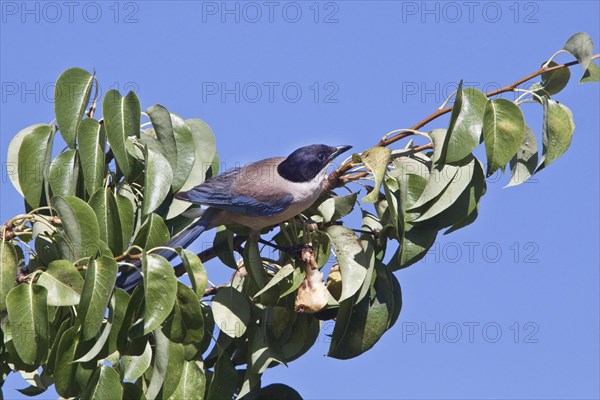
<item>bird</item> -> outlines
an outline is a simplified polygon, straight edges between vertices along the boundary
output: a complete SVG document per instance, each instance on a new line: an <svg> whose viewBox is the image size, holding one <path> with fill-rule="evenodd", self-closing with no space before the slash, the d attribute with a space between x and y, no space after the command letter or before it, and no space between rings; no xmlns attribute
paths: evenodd
<svg viewBox="0 0 600 400"><path fill-rule="evenodd" d="M199 219L169 240L163 247L187 247L204 231L223 225L241 225L250 229L250 239L258 240L262 229L279 224L294 217L309 208L321 195L324 181L328 168L336 157L352 148L348 145L332 146L321 144L314 144L298 148L286 157L274 157L251 163L243 167L234 169L207 180L189 190L176 193L174 198L195 204L208 207L201 215ZM138 268L133 271L122 272L117 281L117 286L129 292L144 279Z"/></svg>

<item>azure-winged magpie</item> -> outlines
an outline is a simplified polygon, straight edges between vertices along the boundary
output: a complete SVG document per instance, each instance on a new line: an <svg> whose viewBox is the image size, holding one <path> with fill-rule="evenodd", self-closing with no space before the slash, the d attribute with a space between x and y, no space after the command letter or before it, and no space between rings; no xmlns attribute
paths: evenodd
<svg viewBox="0 0 600 400"><path fill-rule="evenodd" d="M208 206L200 219L172 238L164 247L187 247L204 231L222 225L242 225L250 228L250 235L257 239L262 229L286 221L310 207L320 195L328 167L335 158L351 148L351 146L327 146L320 143L299 148L287 157L271 158L252 163L210 179L188 191L177 193L175 198L197 204ZM126 290L130 290L143 280L139 270L131 270L121 273L116 284Z"/></svg>

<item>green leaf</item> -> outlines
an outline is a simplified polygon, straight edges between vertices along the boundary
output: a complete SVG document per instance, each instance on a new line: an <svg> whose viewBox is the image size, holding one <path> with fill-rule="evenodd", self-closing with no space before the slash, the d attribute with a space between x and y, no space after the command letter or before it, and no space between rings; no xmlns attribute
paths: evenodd
<svg viewBox="0 0 600 400"><path fill-rule="evenodd" d="M6 298L6 305L11 326L12 341L17 352L21 360L27 364L39 365L45 361L48 354L49 341L47 299L48 292L43 286L35 284L22 284L13 288L8 294Z"/></svg>
<svg viewBox="0 0 600 400"><path fill-rule="evenodd" d="M403 222L405 231L403 239L398 250L392 259L390 269L395 270L407 267L424 257L427 252L434 242L438 231L435 227L416 226L406 221L412 221L420 215L419 211L412 211L421 197L426 186L437 180L447 179L448 174L441 174L434 178L430 174L427 160L422 160L402 157L394 161L396 168L394 175L398 182L400 203L404 216ZM438 165L433 171L436 175L444 166Z"/></svg>
<svg viewBox="0 0 600 400"><path fill-rule="evenodd" d="M181 173L175 172L173 187L173 191L185 191L204 182L207 172L210 168L213 160L215 158L216 146L214 135L210 127L204 122L198 119L189 119L184 122L186 127L190 130L192 143L187 147L182 145L182 143L187 143L188 139L180 140L180 137L187 137L187 134L180 134L186 130L177 129L182 119L172 114L173 125L175 129L174 133L177 140L178 164L178 170L189 165L189 170L185 182L179 186L177 177ZM189 208L191 204L174 198L169 210L166 219L171 219L180 214ZM191 164L189 159L191 155ZM189 155L190 150L193 152Z"/></svg>
<svg viewBox="0 0 600 400"><path fill-rule="evenodd" d="M461 161L466 157L480 144L481 132L483 124L483 117L486 104L488 98L481 92L472 88L462 89L462 80L458 87L455 101L452 110L448 132L445 137L440 159L436 160L436 163L455 163Z"/></svg>
<svg viewBox="0 0 600 400"><path fill-rule="evenodd" d="M161 105L157 104L148 108L146 111L151 120L156 136L162 147L165 155L173 171L175 171L177 167L177 150L178 150L175 137L171 115L167 109Z"/></svg>
<svg viewBox="0 0 600 400"><path fill-rule="evenodd" d="M453 225L444 232L444 236L451 233L459 229L461 229L469 225L475 221L478 216L478 211L476 207L473 211L464 218L457 223Z"/></svg>
<svg viewBox="0 0 600 400"><path fill-rule="evenodd" d="M176 391L181 378L181 374L184 363L184 352L182 344L175 343L168 341L169 351L167 371L166 372L163 385L158 397L163 399L168 398Z"/></svg>
<svg viewBox="0 0 600 400"><path fill-rule="evenodd" d="M223 287L218 290L217 294L213 297L212 302L213 315L215 322L221 331L232 338L239 338L246 332L247 326L250 320L250 306L246 297L232 287Z"/></svg>
<svg viewBox="0 0 600 400"><path fill-rule="evenodd" d="M68 260L57 260L49 264L48 269L39 276L37 283L47 289L48 293L48 305L53 306L70 306L79 304L80 298L84 285L84 281L79 272Z"/></svg>
<svg viewBox="0 0 600 400"><path fill-rule="evenodd" d="M87 195L91 196L102 186L106 171L105 162L106 133L103 125L102 127L96 119L88 118L81 122L78 135L79 149L79 156L83 172L83 176Z"/></svg>
<svg viewBox="0 0 600 400"><path fill-rule="evenodd" d="M337 259L340 265L342 280L342 291L339 303L353 296L362 286L373 259L368 259L358 238L351 229L338 225L329 226L326 231L334 245Z"/></svg>
<svg viewBox="0 0 600 400"><path fill-rule="evenodd" d="M154 358L152 375L146 391L146 395L148 399L161 398L168 398L175 390L179 381L178 379L183 363L183 346L170 342L160 329L155 329L154 334L156 344L154 352Z"/></svg>
<svg viewBox="0 0 600 400"><path fill-rule="evenodd" d="M362 199L363 202L372 203L376 202L379 197L379 189L383 181L386 169L391 160L391 150L386 147L376 146L367 150L361 154L361 160L374 175L374 187L372 191Z"/></svg>
<svg viewBox="0 0 600 400"><path fill-rule="evenodd" d="M248 367L244 372L240 388L236 398L244 399L247 398L254 398L260 388L261 381L261 374L257 374L252 372ZM238 371L240 376L242 371ZM237 384L240 386L240 383Z"/></svg>
<svg viewBox="0 0 600 400"><path fill-rule="evenodd" d="M51 200L51 204L56 210L61 220L62 226L66 235L66 243L61 248L61 253L64 258L75 261L81 258L95 255L98 251L99 233L99 229L97 220L93 210L85 201L73 196L54 196Z"/></svg>
<svg viewBox="0 0 600 400"><path fill-rule="evenodd" d="M239 380L237 372L227 354L222 354L218 359L215 365L215 369L212 380L209 387L207 398L210 399L231 399L236 389L238 380Z"/></svg>
<svg viewBox="0 0 600 400"><path fill-rule="evenodd" d="M152 358L152 348L149 342L146 342L146 346L144 352L140 355L124 355L119 358L119 368L123 375L124 381L134 382L146 372L146 370L150 367Z"/></svg>
<svg viewBox="0 0 600 400"><path fill-rule="evenodd" d="M163 333L172 341L178 343L188 344L201 341L204 335L203 312L198 298L192 290L178 280L177 285L177 298L170 316L165 322L163 326Z"/></svg>
<svg viewBox="0 0 600 400"><path fill-rule="evenodd" d="M403 210L400 203L398 187L398 183L392 176L388 175L384 181L385 205L385 209L384 214L380 217L385 218L386 213L390 218L385 219L390 223L393 229L393 234L397 241L401 244L404 233L404 220L405 218Z"/></svg>
<svg viewBox="0 0 600 400"><path fill-rule="evenodd" d="M195 361L185 361L181 372L181 378L175 391L170 398L174 400L185 399L198 399L200 400L204 398L206 383L206 379L202 370Z"/></svg>
<svg viewBox="0 0 600 400"><path fill-rule="evenodd" d="M573 133L575 129L572 113L567 107L553 100L543 97L544 118L542 134L542 142L543 146L541 162L536 171L538 172L549 165L565 153L571 143Z"/></svg>
<svg viewBox="0 0 600 400"><path fill-rule="evenodd" d="M511 178L509 182L505 187L516 186L528 180L534 173L538 163L538 149L537 140L533 131L526 124L525 131L526 129L525 137L517 153L510 162L511 172Z"/></svg>
<svg viewBox="0 0 600 400"><path fill-rule="evenodd" d="M402 214L410 214L408 211L414 208L421 196L430 179L430 165L428 163L407 157L400 157L394 161L395 170L389 175L397 179L400 196L399 205L403 212ZM449 175L444 175L439 177L441 178Z"/></svg>
<svg viewBox="0 0 600 400"><path fill-rule="evenodd" d="M79 326L75 325L65 331L60 338L56 355L56 360L54 370L54 374L55 388L58 394L64 398L74 397L78 394L75 380L75 376L77 368L77 364L72 362L75 360L75 354L80 341L80 338L78 334Z"/></svg>
<svg viewBox="0 0 600 400"><path fill-rule="evenodd" d="M547 95L553 95L558 93L564 89L567 85L569 81L570 77L570 69L566 67L542 73L542 85L543 91L545 91ZM553 61L552 61L546 66L550 68L559 65Z"/></svg>
<svg viewBox="0 0 600 400"><path fill-rule="evenodd" d="M57 357L58 349L60 340L64 332L72 326L72 321L70 318L66 318L60 325L51 343L52 344L46 365L45 365L44 369L49 375L54 376L54 370Z"/></svg>
<svg viewBox="0 0 600 400"><path fill-rule="evenodd" d="M32 129L26 132L18 149L18 175L19 185L27 202L32 208L36 208L40 206L44 186L44 182L47 178L51 159L52 146L54 137L54 133L51 126L47 125L39 124L31 127Z"/></svg>
<svg viewBox="0 0 600 400"><path fill-rule="evenodd" d="M328 356L339 359L347 359L355 357L372 348L390 326L396 317L395 313L399 310L398 304L401 304L401 294L393 289L400 286L397 282L393 282L396 278L388 271L384 265L377 263L371 279L364 283L369 286L369 295L363 297L356 305L352 299L341 302L329 349Z"/></svg>
<svg viewBox="0 0 600 400"><path fill-rule="evenodd" d="M284 384L271 384L264 387L258 392L257 399L275 399L298 400L302 400L302 398L298 392L294 389Z"/></svg>
<svg viewBox="0 0 600 400"><path fill-rule="evenodd" d="M315 259L320 269L329 261L331 254L331 241L328 235L323 231L318 230L309 233L312 244L313 250L315 254ZM302 239L304 236L304 232L302 232Z"/></svg>
<svg viewBox="0 0 600 400"><path fill-rule="evenodd" d="M117 90L110 90L105 95L103 102L103 108L104 124L108 140L118 166L123 173L127 181L130 181L137 173L138 166L134 158L129 154L128 149L133 146L128 139L129 136L139 136L140 132L141 106L135 93L131 91L123 98Z"/></svg>
<svg viewBox="0 0 600 400"><path fill-rule="evenodd" d="M243 258L246 269L253 281L260 290L267 282L267 275L261 255L258 246L258 242L252 238L249 238L244 247Z"/></svg>
<svg viewBox="0 0 600 400"><path fill-rule="evenodd" d="M126 196L122 195L121 191L117 194L116 199L120 223L122 231L121 235L123 240L122 248L126 250L131 242L134 229L136 213L134 211L134 205L131 199Z"/></svg>
<svg viewBox="0 0 600 400"><path fill-rule="evenodd" d="M76 193L79 174L79 160L76 150L69 150L60 154L51 162L49 170L49 182L53 195L65 196L70 195L75 195Z"/></svg>
<svg viewBox="0 0 600 400"><path fill-rule="evenodd" d="M110 400L121 399L123 393L123 389L118 373L112 368L105 365L102 365L96 372L92 378L81 398L82 400L91 399L103 399Z"/></svg>
<svg viewBox="0 0 600 400"><path fill-rule="evenodd" d="M1 240L0 243L0 316L3 315L6 310L6 298L11 289L16 286L16 276L19 264L19 258L15 248L11 243Z"/></svg>
<svg viewBox="0 0 600 400"><path fill-rule="evenodd" d="M171 116L174 136L176 142L177 156L177 161L176 168L173 168L173 179L172 186L173 192L178 192L186 182L194 165L195 149L194 151L195 142L193 138L191 130L180 117L172 114Z"/></svg>
<svg viewBox="0 0 600 400"><path fill-rule="evenodd" d="M352 193L345 196L339 196L335 195L328 198L318 205L317 211L323 218L323 223L325 223L339 219L350 213L353 209L356 203L358 193Z"/></svg>
<svg viewBox="0 0 600 400"><path fill-rule="evenodd" d="M259 375L265 372L268 367L273 363L285 364L276 346L272 345L268 342L264 331L267 327L264 326L252 325L248 328L248 342L249 340L248 351L249 355L248 362L248 370L255 374Z"/></svg>
<svg viewBox="0 0 600 400"><path fill-rule="evenodd" d="M48 265L52 262L56 260L61 259L60 251L58 246L56 242L45 236L39 235L35 237L34 247L37 254L37 258L42 265ZM43 225L39 223L37 224Z"/></svg>
<svg viewBox="0 0 600 400"><path fill-rule="evenodd" d="M280 269L268 282L262 289L253 296L254 300L258 298L264 293L275 287L280 283L285 280L293 274L294 270L294 266L290 264L287 264Z"/></svg>
<svg viewBox="0 0 600 400"><path fill-rule="evenodd" d="M427 181L425 187L421 190L419 198L414 201L410 208L405 208L406 211L414 210L423 206L431 202L440 196L449 185L454 181L457 174L462 167L458 165L442 164L436 164L431 170L429 175L427 175ZM460 178L462 182L462 175Z"/></svg>
<svg viewBox="0 0 600 400"><path fill-rule="evenodd" d="M78 131L89 101L94 79L90 73L80 68L72 68L63 72L59 77L56 83L54 97L54 101L56 120L63 138L70 148L74 149Z"/></svg>
<svg viewBox="0 0 600 400"><path fill-rule="evenodd" d="M144 188L143 215L147 215L159 207L169 193L171 185L173 181L173 172L168 161L162 153L158 152L145 145L145 156L146 164Z"/></svg>
<svg viewBox="0 0 600 400"><path fill-rule="evenodd" d="M412 221L414 223L424 221L436 216L454 204L471 182L476 166L477 161L472 155L470 157L463 159L452 179L442 192L418 218ZM434 176L433 173L430 178Z"/></svg>
<svg viewBox="0 0 600 400"><path fill-rule="evenodd" d="M26 388L22 389L16 389L21 393L25 395L30 397L39 395L45 392L53 383L52 378L47 375L45 368L40 374L38 370L32 371L34 372L19 371L22 377L31 385Z"/></svg>
<svg viewBox="0 0 600 400"><path fill-rule="evenodd" d="M463 219L468 217L477 207L480 199L485 192L486 186L483 167L479 161L476 159L473 168L472 177L467 187L458 197L452 205L436 216L423 223L429 228L441 229L455 224L459 224Z"/></svg>
<svg viewBox="0 0 600 400"><path fill-rule="evenodd" d="M434 164L438 164L445 156L446 150L445 143L448 130L444 129L432 129L428 134L432 142L433 146L433 154L431 155L431 159Z"/></svg>
<svg viewBox="0 0 600 400"><path fill-rule="evenodd" d="M75 361L85 363L96 359L96 360L105 358L116 351L116 336L121 325L125 312L126 302L129 298L129 295L121 289L117 288L113 291L109 304L109 313L107 321L103 325L102 333L93 341L93 346L82 356ZM117 298L125 298L125 304L123 304L123 299L117 306ZM113 343L110 349L111 343L108 342L112 337Z"/></svg>
<svg viewBox="0 0 600 400"><path fill-rule="evenodd" d="M180 257L192 285L192 288L198 298L201 300L208 285L208 278L207 273L199 257L194 253L179 247L176 250Z"/></svg>
<svg viewBox="0 0 600 400"><path fill-rule="evenodd" d="M137 385L133 383L129 382L123 382L123 400L146 400L146 397L143 392L141 388Z"/></svg>
<svg viewBox="0 0 600 400"><path fill-rule="evenodd" d="M144 291L146 307L144 317L144 326L143 334L145 335L155 330L167 317L170 314L176 299L177 285L177 280L172 267L166 259L156 254L149 254L144 251L142 254L142 267L144 278Z"/></svg>
<svg viewBox="0 0 600 400"><path fill-rule="evenodd" d="M22 166L19 163L19 152L25 138L38 128L43 127L48 127L48 125L42 124L35 124L21 130L13 137L9 144L7 152L6 169L8 175L15 189L23 196L23 191L19 182L19 169L30 164L28 163Z"/></svg>
<svg viewBox="0 0 600 400"><path fill-rule="evenodd" d="M279 294L279 298L281 299L293 292L295 292L305 279L306 275L304 267L304 262L294 260L295 267L291 277L291 282L287 288L283 292Z"/></svg>
<svg viewBox="0 0 600 400"><path fill-rule="evenodd" d="M154 213L149 215L144 223L140 228L134 239L133 244L142 247L140 248L151 249L163 245L170 239L170 235L168 229L165 224L163 219Z"/></svg>
<svg viewBox="0 0 600 400"><path fill-rule="evenodd" d="M589 82L600 82L600 69L595 63L591 62L590 62L579 83L581 84ZM10 147L9 150L10 152Z"/></svg>
<svg viewBox="0 0 600 400"><path fill-rule="evenodd" d="M309 350L316 341L318 337L320 329L320 322L315 316L307 313L297 313L293 310L286 307L277 307L267 307L267 316L265 325L267 339L270 346L276 346L283 361L290 362L298 358Z"/></svg>
<svg viewBox="0 0 600 400"><path fill-rule="evenodd" d="M525 136L525 125L523 115L519 107L509 100L503 99L489 100L485 107L483 127L483 134L485 145L488 166L486 175L490 176L497 170L504 167L512 158L517 152L522 143Z"/></svg>
<svg viewBox="0 0 600 400"><path fill-rule="evenodd" d="M424 227L408 225L409 229L406 230L399 255L399 264L397 268L391 268L394 270L405 268L415 263L424 257L435 241L438 231L436 228Z"/></svg>
<svg viewBox="0 0 600 400"><path fill-rule="evenodd" d="M93 361L85 363L77 362L75 360L74 364L76 365L74 377L74 382L72 385L74 384L76 393L80 394L84 393L92 377L98 366L96 361ZM94 343L94 341L80 341L79 347L77 349L75 353L75 358L77 358L83 353L87 353Z"/></svg>
<svg viewBox="0 0 600 400"><path fill-rule="evenodd" d="M102 187L91 196L89 203L96 216L99 228L100 239L107 243L113 255L119 255L124 251L120 216L117 202L111 189Z"/></svg>
<svg viewBox="0 0 600 400"><path fill-rule="evenodd" d="M215 153L215 155L212 162L210 167L206 174L206 179L211 178L217 176L220 169L220 159L218 153Z"/></svg>
<svg viewBox="0 0 600 400"><path fill-rule="evenodd" d="M190 128L194 142L194 163L191 172L186 181L180 190L187 190L203 182L207 172L211 167L214 158L216 154L216 141L212 130L209 125L199 119L189 119L184 122Z"/></svg>
<svg viewBox="0 0 600 400"><path fill-rule="evenodd" d="M222 250L217 252L217 256L222 263L232 269L237 270L237 264L233 254L233 237L234 235L232 231L228 229L224 227L218 227L216 231L215 237L213 241L213 247Z"/></svg>
<svg viewBox="0 0 600 400"><path fill-rule="evenodd" d="M569 52L577 59L584 70L587 70L593 55L593 40L587 33L583 32L578 32L569 38L563 47L563 49Z"/></svg>
<svg viewBox="0 0 600 400"><path fill-rule="evenodd" d="M106 354L109 355L117 351L118 336L124 321L127 309L130 299L130 294L119 288L114 288L113 295L109 304L109 321L112 325L107 344Z"/></svg>
<svg viewBox="0 0 600 400"><path fill-rule="evenodd" d="M117 349L121 354L138 355L142 353L148 337L141 335L143 325L143 321L138 321L143 318L145 304L144 299L144 292L143 285L138 285L133 291L129 300L127 306L121 325L116 338ZM136 338L141 336L141 339L134 341L129 340L137 334ZM130 333L132 333L130 338Z"/></svg>
<svg viewBox="0 0 600 400"><path fill-rule="evenodd" d="M116 261L112 257L103 256L95 260L91 259L88 265L77 317L81 324L82 328L82 336L85 341L94 338L101 328L104 317L116 280L118 269Z"/></svg>

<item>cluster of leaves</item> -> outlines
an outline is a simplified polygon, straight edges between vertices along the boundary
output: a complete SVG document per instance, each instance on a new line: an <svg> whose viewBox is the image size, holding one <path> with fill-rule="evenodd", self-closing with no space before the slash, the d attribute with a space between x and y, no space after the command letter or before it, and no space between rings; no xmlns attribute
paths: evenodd
<svg viewBox="0 0 600 400"><path fill-rule="evenodd" d="M195 220L189 204L173 198L176 192L191 188L219 172L213 131L199 119L184 120L158 104L143 113L136 95L108 91L102 102L102 120L93 119L97 98L90 95L98 86L95 76L81 69L68 69L57 79L55 99L56 123L32 125L18 133L9 146L8 164L15 167L10 179L25 199L26 212L2 226L0 246L0 378L18 370L31 385L20 392L36 396L53 383L61 397L116 398L300 398L296 391L284 385L260 386L261 376L270 367L291 362L309 350L320 334L320 319L336 317L328 357L352 359L370 349L398 319L402 303L400 284L392 272L412 265L424 256L442 229L448 234L475 221L479 203L486 190L485 177L510 165L510 186L521 184L561 156L568 149L575 126L570 109L550 98L564 88L571 76L568 67L544 72L542 80L514 102L458 85L448 127L422 133L431 143L392 150L382 144L352 157L353 170L369 185L369 193L358 202L358 191L343 195L327 191L303 216L284 223L271 239L278 249L310 243L312 264L287 250L266 256L252 239L240 250L234 244L237 227L219 228L213 243L220 260L235 271L230 283L211 290L200 256L181 248L174 249L192 286L180 282L160 246ZM591 61L593 48L589 36L579 32L564 47L584 67L582 82L599 81L599 68ZM543 111L541 156L534 132L526 124L519 105L526 101L539 102ZM141 265L145 281L130 293L114 286L119 273ZM353 211L361 212L362 226L354 230L339 223ZM59 131L67 147L53 158L53 142ZM335 261L325 285L319 272L333 255ZM482 143L485 149L487 169L472 153ZM324 299L319 304L306 304L305 298ZM240 251L243 257L236 262L233 251Z"/></svg>

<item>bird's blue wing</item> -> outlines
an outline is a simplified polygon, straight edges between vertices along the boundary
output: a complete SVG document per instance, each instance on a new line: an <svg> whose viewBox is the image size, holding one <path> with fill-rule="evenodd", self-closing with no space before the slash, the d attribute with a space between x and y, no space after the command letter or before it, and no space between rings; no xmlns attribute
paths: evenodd
<svg viewBox="0 0 600 400"><path fill-rule="evenodd" d="M239 170L233 170L208 180L186 192L181 192L176 194L176 198L233 212L254 216L272 216L280 213L286 210L292 202L293 196L289 193L280 192L276 190L272 190L271 196L267 199L263 196L253 196L253 193L243 194L235 191L235 182L238 177Z"/></svg>

